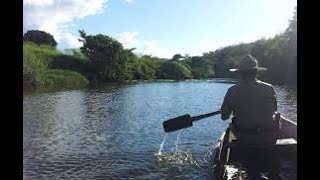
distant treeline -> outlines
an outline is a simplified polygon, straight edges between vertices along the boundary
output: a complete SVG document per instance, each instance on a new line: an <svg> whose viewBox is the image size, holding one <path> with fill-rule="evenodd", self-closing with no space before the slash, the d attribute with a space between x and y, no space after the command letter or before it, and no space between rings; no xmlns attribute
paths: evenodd
<svg viewBox="0 0 320 180"><path fill-rule="evenodd" d="M229 68L235 68L243 56L249 53L256 57L260 66L267 67L268 70L259 74L260 78L269 82L279 84L296 84L297 55L297 12L295 8L294 16L290 23L288 28L283 32L270 39L261 39L251 43L234 45L222 48L212 52L205 53L201 56L193 56L177 54L170 59L158 58L151 55L138 56L134 53L134 49L125 49L122 44L115 39L106 35L88 35L82 30L79 31L83 45L78 49L69 49L62 53L55 48L57 44L52 35L43 31L33 30L29 31L24 35L23 54L23 77L25 86L82 86L88 83L120 82L128 80L141 80L164 79L183 80L188 79L231 78L236 75L229 72Z"/></svg>

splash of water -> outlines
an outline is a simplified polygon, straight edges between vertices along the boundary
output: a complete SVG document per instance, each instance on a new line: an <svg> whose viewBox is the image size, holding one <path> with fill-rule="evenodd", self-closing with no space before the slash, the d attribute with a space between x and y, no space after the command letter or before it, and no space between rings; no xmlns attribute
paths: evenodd
<svg viewBox="0 0 320 180"><path fill-rule="evenodd" d="M203 159L203 162L207 164L210 164L213 159L212 160L212 155L213 155L215 148L215 144L213 147L212 145L210 146L209 147L206 151L206 153Z"/></svg>
<svg viewBox="0 0 320 180"><path fill-rule="evenodd" d="M162 152L164 143L166 139L167 135L166 134L160 146L159 152L156 154L158 162L163 165L169 165L167 164L173 165L183 165L192 164L193 162L193 157L191 153L179 150L179 142L180 138L181 130L180 130L177 135L175 143L175 149L172 149L171 152ZM180 166L176 166L178 167Z"/></svg>
<svg viewBox="0 0 320 180"><path fill-rule="evenodd" d="M189 165L193 164L193 157L191 153L180 151L176 152L167 152L163 154L159 155L157 155L157 160L159 164L163 165ZM180 166L176 166L178 167Z"/></svg>
<svg viewBox="0 0 320 180"><path fill-rule="evenodd" d="M197 158L193 157L193 154L187 151L179 150L180 135L181 135L182 130L180 130L177 135L176 138L175 143L175 147L171 149L171 152L162 152L165 141L167 137L167 133L164 137L162 142L161 142L159 150L157 154L155 154L157 158L157 162L162 166L166 166L170 165L170 166L174 165L176 167L180 169L181 167L186 165L191 166L193 166L197 168L205 173L207 173L207 168L206 170L204 165L205 165L207 161L198 161ZM209 157L209 152L206 153L208 154L205 158ZM210 151L210 150L211 149L207 150Z"/></svg>
<svg viewBox="0 0 320 180"><path fill-rule="evenodd" d="M177 135L177 136L175 144L175 151L178 152L178 147L179 137L181 133L181 130L180 130Z"/></svg>
<svg viewBox="0 0 320 180"><path fill-rule="evenodd" d="M161 142L159 150L157 155L162 155L162 150L167 136L167 134L165 134L165 135L162 142Z"/></svg>

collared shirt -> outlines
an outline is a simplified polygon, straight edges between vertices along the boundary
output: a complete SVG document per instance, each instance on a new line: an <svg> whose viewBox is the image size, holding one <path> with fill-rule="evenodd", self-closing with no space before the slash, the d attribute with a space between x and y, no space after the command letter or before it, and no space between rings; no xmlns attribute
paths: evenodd
<svg viewBox="0 0 320 180"><path fill-rule="evenodd" d="M241 82L229 88L225 96L224 101L221 107L221 118L224 120L229 119L232 113L235 119L234 122L237 127L242 128L246 128L250 129L257 128L272 128L273 124L272 119L273 115L277 110L277 105L276 94L273 86L269 84L256 79L255 80Z"/></svg>

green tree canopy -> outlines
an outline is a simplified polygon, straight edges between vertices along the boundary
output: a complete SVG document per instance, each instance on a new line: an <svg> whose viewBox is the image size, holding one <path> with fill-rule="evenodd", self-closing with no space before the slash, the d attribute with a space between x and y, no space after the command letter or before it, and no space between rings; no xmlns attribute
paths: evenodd
<svg viewBox="0 0 320 180"><path fill-rule="evenodd" d="M176 62L167 61L163 63L161 67L161 78L168 79L181 80L188 79L191 77L191 73L189 69L185 66L180 63Z"/></svg>
<svg viewBox="0 0 320 180"><path fill-rule="evenodd" d="M37 30L32 30L28 31L24 34L23 39L25 41L29 41L39 45L47 45L55 47L57 46L57 43L52 35L46 32Z"/></svg>
<svg viewBox="0 0 320 180"><path fill-rule="evenodd" d="M129 58L132 54L128 53L129 51L124 49L121 43L114 39L108 36L100 34L96 35L87 35L82 29L79 32L82 39L79 41L83 42L83 46L80 48L82 53L87 57L90 62L89 64L91 73L95 76L94 78L99 81L120 81L125 79L127 74L127 69L126 64Z"/></svg>

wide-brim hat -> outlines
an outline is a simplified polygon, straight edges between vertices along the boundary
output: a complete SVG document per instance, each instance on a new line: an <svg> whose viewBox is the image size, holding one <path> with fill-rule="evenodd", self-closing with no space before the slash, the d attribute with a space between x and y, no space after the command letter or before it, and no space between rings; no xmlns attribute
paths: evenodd
<svg viewBox="0 0 320 180"><path fill-rule="evenodd" d="M258 66L258 60L257 62L256 58L249 54L248 54L240 61L239 66L239 67L235 69L230 69L229 71L233 72L246 71L255 69L260 70L267 70L267 68L261 67Z"/></svg>

